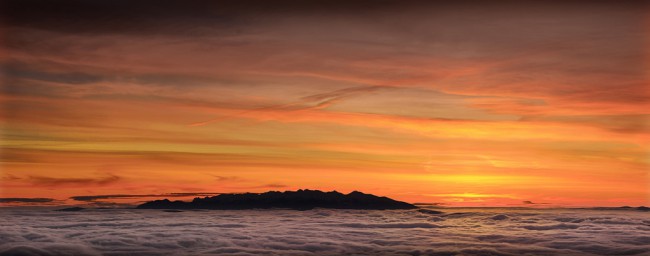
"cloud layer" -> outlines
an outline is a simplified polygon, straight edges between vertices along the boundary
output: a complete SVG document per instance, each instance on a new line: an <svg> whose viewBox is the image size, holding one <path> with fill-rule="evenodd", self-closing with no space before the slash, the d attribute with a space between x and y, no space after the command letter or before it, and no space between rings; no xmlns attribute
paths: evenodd
<svg viewBox="0 0 650 256"><path fill-rule="evenodd" d="M85 210L81 212L55 212L51 208L31 209L9 208L2 211L0 238L0 255L30 254L49 255L134 255L339 255L344 254L367 255L634 255L645 255L650 252L650 224L647 220L647 213L634 210L547 209L543 210L509 209L440 209L443 213L420 211L350 211L334 210L290 211L286 210L202 211L167 212L156 210Z"/></svg>

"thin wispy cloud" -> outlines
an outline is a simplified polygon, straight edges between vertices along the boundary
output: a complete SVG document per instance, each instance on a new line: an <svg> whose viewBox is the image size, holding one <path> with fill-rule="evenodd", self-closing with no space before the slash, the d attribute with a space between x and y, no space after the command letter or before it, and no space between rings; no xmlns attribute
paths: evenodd
<svg viewBox="0 0 650 256"><path fill-rule="evenodd" d="M49 198L0 198L0 203L47 203L55 201L55 199Z"/></svg>
<svg viewBox="0 0 650 256"><path fill-rule="evenodd" d="M99 178L59 178L39 176L27 176L27 181L36 185L52 186L61 185L81 185L88 186L97 185L101 186L104 185L108 185L117 182L121 179L119 176L113 175L108 175L110 176Z"/></svg>
<svg viewBox="0 0 650 256"><path fill-rule="evenodd" d="M390 88L385 86L365 86L361 87L355 87L342 89L330 92L317 94L303 97L298 101L290 103L259 108L242 112L234 115L191 124L188 126L201 126L216 122L248 115L256 112L269 111L284 111L289 112L303 110L314 110L323 109L346 99L346 98L353 97L358 94L371 93L380 90L384 90Z"/></svg>
<svg viewBox="0 0 650 256"><path fill-rule="evenodd" d="M190 197L194 196L198 197L205 196L213 196L221 193L205 192L198 192L194 193L188 192L184 192L182 193L176 193L154 194L125 194L103 195L95 195L73 196L69 198L76 201L91 202L99 200L114 199L123 199L154 198L177 197Z"/></svg>

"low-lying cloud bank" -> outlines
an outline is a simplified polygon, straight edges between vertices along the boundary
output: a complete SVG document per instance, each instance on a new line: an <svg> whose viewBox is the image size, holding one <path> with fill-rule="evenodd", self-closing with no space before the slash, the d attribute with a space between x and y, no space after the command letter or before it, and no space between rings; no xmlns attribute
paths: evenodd
<svg viewBox="0 0 650 256"><path fill-rule="evenodd" d="M52 202L56 199L48 198L0 198L0 203L47 203Z"/></svg>
<svg viewBox="0 0 650 256"><path fill-rule="evenodd" d="M73 196L69 198L76 201L89 202L93 202L98 200L113 199L138 198L149 198L178 197L185 197L194 196L198 197L203 196L212 196L220 194L215 192L199 192L195 193L178 193L156 194L121 194L99 195L91 195Z"/></svg>
<svg viewBox="0 0 650 256"><path fill-rule="evenodd" d="M210 211L191 211L169 212L158 210L113 209L108 210L88 209L81 212L60 212L48 210L31 210L7 207L0 214L0 255L253 255L338 255L345 254L368 255L619 255L647 255L650 251L650 223L647 212L628 210L603 211L583 209L562 210L536 209L443 209L444 213L434 214L413 210L379 211L357 210L334 210L318 209L310 211L272 210Z"/></svg>

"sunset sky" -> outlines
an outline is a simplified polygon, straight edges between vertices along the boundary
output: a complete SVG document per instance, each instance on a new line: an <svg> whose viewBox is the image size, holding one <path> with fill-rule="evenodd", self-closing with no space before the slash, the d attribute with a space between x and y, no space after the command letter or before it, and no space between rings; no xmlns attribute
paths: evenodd
<svg viewBox="0 0 650 256"><path fill-rule="evenodd" d="M0 121L1 134L0 197L5 203L78 204L132 203L159 197L190 198L199 193L256 192L305 188L346 192L357 190L409 202L440 203L446 206L595 206L650 205L650 93L648 73L650 12L647 5L633 1L566 1L550 3L518 1L411 2L407 1L46 1L2 1Z"/></svg>

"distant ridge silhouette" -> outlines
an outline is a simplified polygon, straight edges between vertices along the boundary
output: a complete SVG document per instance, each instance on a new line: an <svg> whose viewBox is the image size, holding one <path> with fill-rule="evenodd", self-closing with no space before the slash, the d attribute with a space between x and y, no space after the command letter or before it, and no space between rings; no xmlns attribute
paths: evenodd
<svg viewBox="0 0 650 256"><path fill-rule="evenodd" d="M277 191L272 191L261 193L221 194L216 196L199 198L194 198L192 202L178 201L171 201L167 199L147 202L136 207L139 209L220 209L226 210L239 209L263 209L278 208L300 210L308 210L316 208L349 209L374 209L378 210L399 209L415 209L419 207L405 202L398 201L385 197L381 197L356 191L347 194L343 194L337 191L325 192L317 190L298 190L281 192Z"/></svg>

